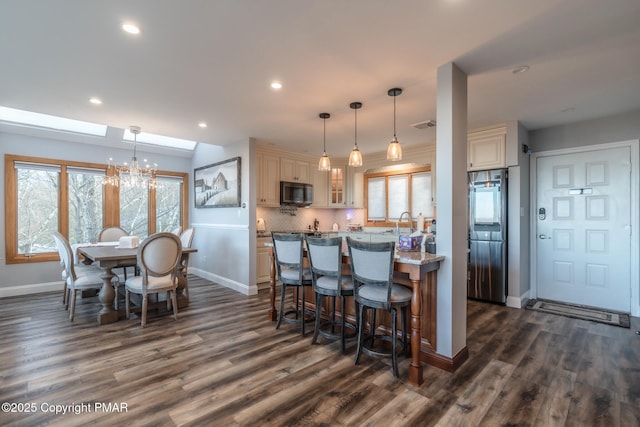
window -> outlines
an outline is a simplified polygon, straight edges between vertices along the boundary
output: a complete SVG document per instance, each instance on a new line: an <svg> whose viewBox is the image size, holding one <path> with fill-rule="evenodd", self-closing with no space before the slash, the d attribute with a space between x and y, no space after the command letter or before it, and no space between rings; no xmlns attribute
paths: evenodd
<svg viewBox="0 0 640 427"><path fill-rule="evenodd" d="M425 166L408 169L399 169L395 167L391 170L365 174L365 198L367 202L365 212L366 226L393 226L403 212L408 211L415 220L421 212L427 218L434 216L432 197L431 176L430 166Z"/></svg>
<svg viewBox="0 0 640 427"><path fill-rule="evenodd" d="M120 227L127 231L130 235L137 236L142 240L150 234L149 222L149 190L148 186L129 186L119 185L120 193Z"/></svg>
<svg viewBox="0 0 640 427"><path fill-rule="evenodd" d="M104 171L97 169L67 167L68 183L68 236L70 244L95 241L104 224L103 205L104 196L103 191L103 181Z"/></svg>
<svg viewBox="0 0 640 427"><path fill-rule="evenodd" d="M182 198L181 195L183 191L183 180L180 178L164 176L159 176L157 179L156 202L156 231L161 232L169 232L178 227L182 224L180 204Z"/></svg>
<svg viewBox="0 0 640 427"><path fill-rule="evenodd" d="M17 196L16 200L17 212L17 243L16 254L30 258L36 254L51 252L56 248L52 233L58 229L59 209L58 194L60 170L60 166L42 164L17 162L12 166L17 177L16 189Z"/></svg>
<svg viewBox="0 0 640 427"><path fill-rule="evenodd" d="M57 231L68 237L70 244L95 241L100 230L107 225L119 225L134 235L143 238L154 232L170 230L187 222L187 201L186 184L188 173L164 172L158 178L158 188L126 190L102 185L107 165L10 155L5 155L5 247L7 264L49 261L57 260L58 256L52 232Z"/></svg>

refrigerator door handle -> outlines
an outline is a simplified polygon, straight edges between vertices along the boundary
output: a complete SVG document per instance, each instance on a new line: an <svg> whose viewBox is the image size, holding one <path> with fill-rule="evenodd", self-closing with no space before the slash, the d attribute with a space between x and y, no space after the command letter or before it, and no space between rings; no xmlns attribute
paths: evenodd
<svg viewBox="0 0 640 427"><path fill-rule="evenodd" d="M538 238L542 240L552 239L552 237L551 236L547 236L543 234L539 234L541 235L538 235Z"/></svg>

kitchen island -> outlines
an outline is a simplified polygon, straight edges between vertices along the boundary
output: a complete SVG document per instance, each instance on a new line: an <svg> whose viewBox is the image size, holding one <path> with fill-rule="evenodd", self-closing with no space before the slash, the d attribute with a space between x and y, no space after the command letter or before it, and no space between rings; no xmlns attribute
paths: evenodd
<svg viewBox="0 0 640 427"><path fill-rule="evenodd" d="M436 352L437 310L437 270L444 257L439 255L416 251L398 251L395 258L394 268L397 273L397 283L410 287L412 291L410 323L411 359L408 378L410 383L418 386L423 383L423 373L421 361L441 368L440 358ZM270 321L276 321L278 316L275 304L276 290L276 275L275 258L271 247L270 294L270 307L268 314ZM380 322L388 328L390 319L388 315ZM306 305L315 310L314 301L305 301ZM343 262L349 263L348 253L343 253ZM347 310L347 316L355 316L354 310ZM353 301L351 296L348 300L348 307L353 307ZM273 243L267 243L268 247Z"/></svg>

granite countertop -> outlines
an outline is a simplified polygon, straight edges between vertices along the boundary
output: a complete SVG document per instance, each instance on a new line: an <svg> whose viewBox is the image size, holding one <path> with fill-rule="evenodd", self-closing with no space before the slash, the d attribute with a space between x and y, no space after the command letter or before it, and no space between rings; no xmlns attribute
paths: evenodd
<svg viewBox="0 0 640 427"><path fill-rule="evenodd" d="M407 264L422 265L443 261L445 257L441 255L418 251L410 251L396 250L396 253L394 259L398 262ZM273 242L269 241L264 243L264 247L273 247ZM348 253L344 251L343 255L348 255Z"/></svg>

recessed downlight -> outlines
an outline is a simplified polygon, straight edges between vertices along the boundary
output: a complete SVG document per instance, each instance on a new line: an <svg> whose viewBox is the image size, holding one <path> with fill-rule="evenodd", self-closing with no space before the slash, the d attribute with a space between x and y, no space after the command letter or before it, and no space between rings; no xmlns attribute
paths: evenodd
<svg viewBox="0 0 640 427"><path fill-rule="evenodd" d="M97 97L90 97L89 100L90 103L96 105L101 105L103 103L101 99Z"/></svg>
<svg viewBox="0 0 640 427"><path fill-rule="evenodd" d="M140 28L135 24L130 22L126 22L122 24L122 29L126 32L130 34L134 34L136 35L141 33Z"/></svg>
<svg viewBox="0 0 640 427"><path fill-rule="evenodd" d="M198 125L199 127L205 129L203 128L207 128L207 123L205 122L202 122L198 123Z"/></svg>
<svg viewBox="0 0 640 427"><path fill-rule="evenodd" d="M280 82L276 81L275 81L271 83L271 88L277 90L278 90L282 88L282 84Z"/></svg>

